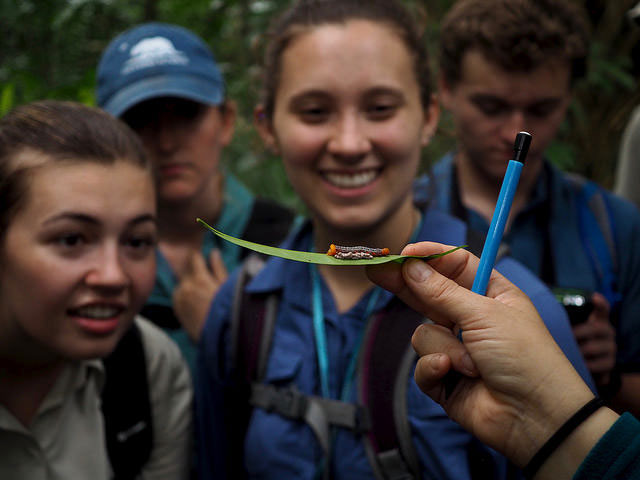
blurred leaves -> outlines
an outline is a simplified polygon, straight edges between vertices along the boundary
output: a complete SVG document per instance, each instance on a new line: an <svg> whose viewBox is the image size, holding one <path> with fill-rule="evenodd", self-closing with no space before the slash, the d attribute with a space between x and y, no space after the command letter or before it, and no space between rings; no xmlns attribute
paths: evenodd
<svg viewBox="0 0 640 480"><path fill-rule="evenodd" d="M226 166L236 173L256 192L295 206L300 205L285 177L281 162L264 150L252 126L252 112L259 95L258 68L261 44L270 18L290 2L286 0L146 0L135 2L120 0L0 0L0 115L15 105L43 98L71 99L94 105L95 69L102 51L114 36L135 24L146 21L163 21L182 25L196 32L210 45L224 72L230 97L238 103L239 115L234 141L225 154ZM583 173L607 185L611 185L620 135L633 106L640 103L638 80L638 62L640 30L626 20L625 13L637 0L579 0L584 3L592 18L594 42L591 51L589 76L577 88L570 114L558 138L549 151L551 159L562 167ZM405 0L424 24L425 34L433 59L439 33L439 21L453 2L449 0ZM445 114L436 137L424 154L423 170L453 145L451 122Z"/></svg>

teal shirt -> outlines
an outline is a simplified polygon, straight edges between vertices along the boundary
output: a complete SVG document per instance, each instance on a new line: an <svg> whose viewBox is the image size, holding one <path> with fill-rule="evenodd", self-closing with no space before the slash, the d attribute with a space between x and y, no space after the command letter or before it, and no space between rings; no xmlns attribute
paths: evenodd
<svg viewBox="0 0 640 480"><path fill-rule="evenodd" d="M236 237L241 237L247 226L254 203L254 195L231 173L225 171L224 188L224 195L221 214L214 226L218 230ZM158 249L156 253L157 269L154 288L146 304L158 305L170 307L172 303L172 295L179 282L177 277L171 268L167 260ZM231 271L240 264L242 251L240 247L220 239L210 231L206 231L201 248L204 258L208 259L211 252L214 248L220 249L224 263L228 271ZM196 347L182 328L164 330L177 343L192 371L195 364Z"/></svg>
<svg viewBox="0 0 640 480"><path fill-rule="evenodd" d="M624 413L599 441L589 453L574 476L572 480L640 480L640 423L630 413Z"/></svg>

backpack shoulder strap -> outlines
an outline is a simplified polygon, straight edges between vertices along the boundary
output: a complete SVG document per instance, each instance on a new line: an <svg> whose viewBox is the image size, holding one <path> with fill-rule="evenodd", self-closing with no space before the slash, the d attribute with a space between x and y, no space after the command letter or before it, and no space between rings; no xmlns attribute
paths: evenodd
<svg viewBox="0 0 640 480"><path fill-rule="evenodd" d="M245 287L264 265L264 259L257 254L251 254L243 261L234 289L231 320L231 356L234 373L238 374L248 382L257 380L263 377L271 342L279 298L277 294L258 295L248 294Z"/></svg>
<svg viewBox="0 0 640 480"><path fill-rule="evenodd" d="M106 374L106 378L102 393L102 409L105 425L106 442L109 459L114 473L114 479L119 480L134 479L151 456L153 436L153 430L145 354L140 331L135 322L122 338L113 352L103 360Z"/></svg>
<svg viewBox="0 0 640 480"><path fill-rule="evenodd" d="M570 173L566 178L569 184L577 194L577 206L578 222L583 246L588 255L592 266L599 280L600 289L613 307L619 300L619 294L617 286L618 258L617 243L615 233L615 227L609 203L602 189L594 182Z"/></svg>
<svg viewBox="0 0 640 480"><path fill-rule="evenodd" d="M227 423L227 434L230 445L226 472L233 478L246 478L243 459L244 443L252 408L248 401L251 395L251 384L259 378L263 378L271 343L279 298L278 294L258 295L249 294L245 287L264 265L264 259L258 255L251 254L242 263L234 288L231 319L231 351L232 371L230 384L225 397L229 419Z"/></svg>
<svg viewBox="0 0 640 480"><path fill-rule="evenodd" d="M419 466L411 435L407 407L407 382L416 357L410 344L411 333L425 320L422 316L409 308L395 297L387 307L377 314L369 324L364 340L362 356L360 360L359 390L360 402L368 408L371 427L365 443L369 459L377 478L394 479L394 480L419 478Z"/></svg>

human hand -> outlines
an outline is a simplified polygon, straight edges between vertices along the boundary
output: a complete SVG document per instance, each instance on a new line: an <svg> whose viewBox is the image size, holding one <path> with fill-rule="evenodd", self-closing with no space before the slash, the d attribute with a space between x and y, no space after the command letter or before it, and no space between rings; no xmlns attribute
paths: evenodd
<svg viewBox="0 0 640 480"><path fill-rule="evenodd" d="M597 292L591 296L594 307L586 322L573 326L574 335L584 358L587 366L599 388L606 386L610 383L612 371L616 363L617 346L616 341L616 330L609 320L610 310L609 304L605 297Z"/></svg>
<svg viewBox="0 0 640 480"><path fill-rule="evenodd" d="M194 342L198 341L212 300L220 287L228 277L228 273L218 249L213 249L209 257L209 269L200 251L191 252L186 268L181 277L178 285L173 294L173 306L176 316L187 333Z"/></svg>
<svg viewBox="0 0 640 480"><path fill-rule="evenodd" d="M593 396L552 338L528 297L495 270L491 275L486 298L470 291L478 265L478 258L466 251L460 251L426 262L415 259L409 260L402 265L390 263L384 265L368 267L367 272L371 280L394 293L410 306L434 321L436 325L422 325L415 331L412 342L420 357L416 367L416 382L425 393L442 405L449 416L484 442L502 452L518 465L524 466L544 442L572 415ZM426 255L443 252L451 247L424 242L407 246L402 253L406 255ZM442 380L452 368L464 375L447 398ZM463 344L452 334L455 327L463 329Z"/></svg>

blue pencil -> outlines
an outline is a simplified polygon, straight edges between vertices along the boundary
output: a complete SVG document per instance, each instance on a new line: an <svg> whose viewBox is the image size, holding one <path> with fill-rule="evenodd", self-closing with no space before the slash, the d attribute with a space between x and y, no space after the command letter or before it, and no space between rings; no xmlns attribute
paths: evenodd
<svg viewBox="0 0 640 480"><path fill-rule="evenodd" d="M514 159L509 161L489 229L487 235L474 281L472 291L482 295L486 294L489 278L494 266L497 254L518 185L521 172L531 141L531 135L526 132L519 132L516 137L514 148ZM461 377L460 373L452 370L443 379L445 387L445 397L449 397ZM462 329L459 329L457 337L462 342Z"/></svg>
<svg viewBox="0 0 640 480"><path fill-rule="evenodd" d="M514 159L509 161L491 222L481 256L479 265L472 288L474 292L485 296L490 275L494 265L498 249L500 245L506 224L517 188L520 176L531 140L531 135L526 132L518 132L514 147L515 152Z"/></svg>

